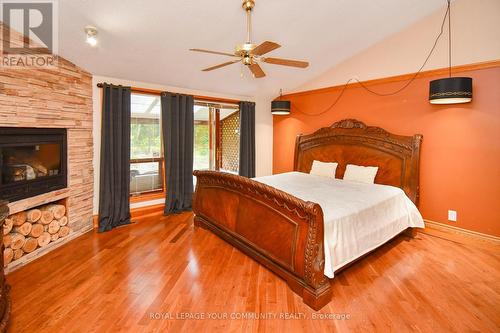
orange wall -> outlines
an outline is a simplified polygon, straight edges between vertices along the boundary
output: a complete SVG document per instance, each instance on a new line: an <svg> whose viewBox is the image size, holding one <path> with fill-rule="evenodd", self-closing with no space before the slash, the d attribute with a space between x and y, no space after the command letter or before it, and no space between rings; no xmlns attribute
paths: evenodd
<svg viewBox="0 0 500 333"><path fill-rule="evenodd" d="M332 109L320 116L309 116L302 113L314 114L325 110L338 95L340 89L336 87L315 91L295 93L286 96L292 103L292 111L290 116L275 116L273 120L274 131L273 162L273 173L279 173L293 170L293 157L295 136L301 133L307 134L345 118L356 118L370 125L379 126L391 132L402 135L423 134L420 181L421 188L420 211L425 219L447 224L447 209L457 210L458 221L448 223L455 226L500 237L500 66L458 73L457 76L469 76L473 78L474 97L472 103L443 106L432 105L428 101L429 81L443 76L428 76L417 79L404 91L394 96L380 97L369 93L356 85L350 86L341 99ZM384 92L395 90L405 82L390 82L386 81L369 86L374 90Z"/></svg>

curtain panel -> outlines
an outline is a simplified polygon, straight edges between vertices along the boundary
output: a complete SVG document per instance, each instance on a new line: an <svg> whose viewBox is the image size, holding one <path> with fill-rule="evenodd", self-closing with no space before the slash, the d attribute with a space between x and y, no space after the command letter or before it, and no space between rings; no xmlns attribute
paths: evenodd
<svg viewBox="0 0 500 333"><path fill-rule="evenodd" d="M130 205L129 201L130 187L130 130L131 108L131 91L130 87L117 86L107 84L103 84L102 90L103 94L102 115L101 144L100 175L99 202L99 226L98 231L103 232L108 231L118 226L130 223Z"/></svg>
<svg viewBox="0 0 500 333"><path fill-rule="evenodd" d="M161 103L162 125L164 148L166 195L165 209L164 211L165 215L190 210L192 206L193 184L194 124L194 100L193 96L166 92L161 94Z"/></svg>
<svg viewBox="0 0 500 333"><path fill-rule="evenodd" d="M239 171L239 175L251 178L255 177L255 102L242 102L239 103L240 113L240 152Z"/></svg>

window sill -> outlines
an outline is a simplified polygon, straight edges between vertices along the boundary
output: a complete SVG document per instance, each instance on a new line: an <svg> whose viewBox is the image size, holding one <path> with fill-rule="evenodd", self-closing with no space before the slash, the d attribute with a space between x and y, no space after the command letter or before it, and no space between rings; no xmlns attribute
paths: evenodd
<svg viewBox="0 0 500 333"><path fill-rule="evenodd" d="M130 203L142 202L147 201L158 199L165 198L166 194L166 192L161 191L163 192L146 193L138 195L132 196L130 198Z"/></svg>

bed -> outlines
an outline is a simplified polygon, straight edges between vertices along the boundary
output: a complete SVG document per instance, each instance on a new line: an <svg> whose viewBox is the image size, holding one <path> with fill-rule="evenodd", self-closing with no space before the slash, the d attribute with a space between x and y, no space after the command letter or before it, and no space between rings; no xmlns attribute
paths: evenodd
<svg viewBox="0 0 500 333"><path fill-rule="evenodd" d="M317 311L330 302L332 295L330 283L335 273L346 267L356 260L403 232L411 236L415 236L415 229L424 225L417 209L419 193L419 165L422 135L404 136L392 134L379 127L367 126L358 120L346 119L308 135L299 135L296 140L294 164L294 172L250 179L231 174L212 171L194 171L197 180L193 206L195 225L211 231L265 266L286 281L292 290L303 298L304 303ZM347 164L379 167L374 184L362 184L342 180ZM317 176L309 174L314 160L326 162L337 162L336 179Z"/></svg>

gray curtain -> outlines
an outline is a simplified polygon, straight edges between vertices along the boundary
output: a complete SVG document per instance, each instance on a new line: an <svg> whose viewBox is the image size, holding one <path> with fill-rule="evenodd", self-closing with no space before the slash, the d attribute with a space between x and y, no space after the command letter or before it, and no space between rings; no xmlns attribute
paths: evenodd
<svg viewBox="0 0 500 333"><path fill-rule="evenodd" d="M251 178L255 176L255 103L251 102L242 102L239 103L240 113L240 150L239 173L242 176Z"/></svg>
<svg viewBox="0 0 500 333"><path fill-rule="evenodd" d="M193 96L169 93L167 92L161 94L162 127L164 144L165 166L165 180L167 193L164 212L166 215L183 211L190 210L192 206L193 184L193 169L194 113L194 101Z"/></svg>
<svg viewBox="0 0 500 333"><path fill-rule="evenodd" d="M130 186L130 131L131 105L130 98L131 92L130 87L116 86L103 83L102 127L101 132L100 188L99 191L99 232L103 232L108 231L118 226L130 223L130 206L129 202Z"/></svg>

